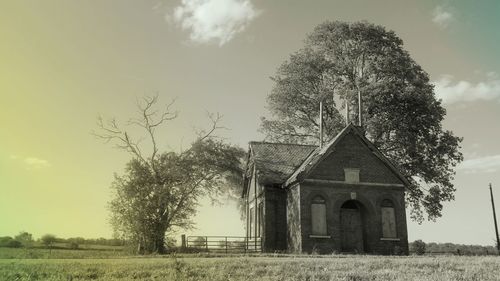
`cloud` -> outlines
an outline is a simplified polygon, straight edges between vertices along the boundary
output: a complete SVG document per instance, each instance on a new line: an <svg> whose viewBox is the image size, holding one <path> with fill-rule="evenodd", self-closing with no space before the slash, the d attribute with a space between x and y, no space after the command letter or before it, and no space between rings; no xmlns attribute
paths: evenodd
<svg viewBox="0 0 500 281"><path fill-rule="evenodd" d="M491 155L493 156L488 156L470 159L466 160L459 164L457 170L461 171L465 171L467 173L493 172L500 171L500 155Z"/></svg>
<svg viewBox="0 0 500 281"><path fill-rule="evenodd" d="M49 162L47 160L41 159L34 157L26 157L23 162L26 164L28 169L37 169L41 168L50 167L51 166Z"/></svg>
<svg viewBox="0 0 500 281"><path fill-rule="evenodd" d="M452 12L448 9L442 6L438 6L433 10L432 14L433 16L432 21L437 24L442 28L446 28L454 19Z"/></svg>
<svg viewBox="0 0 500 281"><path fill-rule="evenodd" d="M24 164L25 168L29 170L34 169L46 168L51 166L51 164L46 160L35 157L28 157L24 158L20 156L16 155L10 155L10 159L17 162Z"/></svg>
<svg viewBox="0 0 500 281"><path fill-rule="evenodd" d="M242 32L249 24L254 19L261 13L255 9L250 0L182 0L182 3L174 9L172 18L175 23L179 25L182 29L190 32L189 36L191 41L197 43L204 43L217 42L220 47L230 41L236 34Z"/></svg>
<svg viewBox="0 0 500 281"><path fill-rule="evenodd" d="M28 169L32 168L35 169L43 168L52 166L51 165L47 160L41 159L34 157L28 157L24 159L24 163L26 164Z"/></svg>
<svg viewBox="0 0 500 281"><path fill-rule="evenodd" d="M455 81L454 80L453 76L447 75L442 76L439 80L434 82L435 92L438 98L442 99L444 104L449 104L461 102L486 101L500 100L500 79L496 78L496 75L490 73L487 80L482 82L474 83L465 80Z"/></svg>

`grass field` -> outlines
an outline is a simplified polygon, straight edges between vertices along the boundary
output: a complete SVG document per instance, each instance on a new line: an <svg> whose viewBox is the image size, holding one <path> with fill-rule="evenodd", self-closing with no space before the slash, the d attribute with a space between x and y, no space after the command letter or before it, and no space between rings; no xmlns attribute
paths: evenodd
<svg viewBox="0 0 500 281"><path fill-rule="evenodd" d="M56 249L48 250L50 249L32 248L0 248L0 260L3 259L77 259L100 258L109 258L125 256L126 254L122 248L118 249L107 248L101 249L102 248L82 249L75 250L67 249Z"/></svg>
<svg viewBox="0 0 500 281"><path fill-rule="evenodd" d="M313 257L307 256L287 256L283 257L261 256L200 257L195 254L179 257L168 256L160 257L129 257L106 259L0 259L0 280L164 280L239 280L307 280L311 281L322 280L349 280L353 281L378 280L500 280L500 258L492 256L488 257L470 257L458 256L418 257L346 256L341 255Z"/></svg>

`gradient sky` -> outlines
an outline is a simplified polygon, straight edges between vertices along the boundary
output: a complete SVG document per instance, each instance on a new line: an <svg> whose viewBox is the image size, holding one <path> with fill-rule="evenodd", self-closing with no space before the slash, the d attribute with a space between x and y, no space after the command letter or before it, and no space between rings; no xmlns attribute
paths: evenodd
<svg viewBox="0 0 500 281"><path fill-rule="evenodd" d="M500 1L296 1L232 0L136 1L128 0L76 1L66 0L28 1L20 0L0 2L0 235L14 235L23 230L39 236L49 232L62 237L111 237L112 232L107 220L106 202L110 199L110 186L114 173L121 173L129 155L101 142L91 135L98 114L125 120L135 113L135 97L157 93L165 104L177 96L176 107L180 113L177 119L165 126L160 135L163 150L176 149L189 144L193 137L193 129L207 126L206 111L223 113L224 125L231 129L222 133L232 142L246 148L249 141L263 139L258 131L259 117L266 114L266 97L273 86L269 77L288 56L302 46L306 34L324 20L369 21L393 30L403 39L410 54L429 74L448 112L444 126L463 138L464 163L458 168L455 183L457 190L455 202L445 204L443 217L436 222L409 223L409 240L416 240L492 245L494 241L494 231L487 183L492 182L500 205L500 55L498 51L500 44ZM191 233L203 235L243 235L243 225L233 202L214 207L204 201L196 218L198 229Z"/></svg>

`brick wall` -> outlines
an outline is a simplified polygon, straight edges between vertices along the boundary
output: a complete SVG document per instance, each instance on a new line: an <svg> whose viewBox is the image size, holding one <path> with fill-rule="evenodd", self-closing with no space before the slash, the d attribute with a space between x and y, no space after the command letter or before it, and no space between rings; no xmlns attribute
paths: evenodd
<svg viewBox="0 0 500 281"><path fill-rule="evenodd" d="M404 203L404 193L403 188L398 187L369 186L345 184L325 184L309 183L307 182L302 184L300 189L301 207L301 225L302 235L301 239L302 245L302 251L309 253L313 251L325 254L342 251L341 236L340 208L344 202L352 199L352 193L356 193L356 200L361 206L361 212L363 228L364 252L368 253L383 254L408 253L408 248L406 218ZM310 203L313 197L320 195L326 200L327 220L327 234L331 238L311 238L311 212ZM383 199L389 199L394 203L395 211L397 237L400 241L382 241L382 226L381 209L380 205Z"/></svg>
<svg viewBox="0 0 500 281"><path fill-rule="evenodd" d="M334 150L320 163L316 167L306 180L300 184L300 198L301 244L303 252L314 252L327 253L338 252L342 251L341 234L340 209L343 203L352 199L355 193L356 202L360 205L363 230L364 252L381 254L408 253L407 229L404 196L404 188L400 179L357 138L352 134L348 134L336 145ZM321 195L326 201L327 219L327 233L330 238L310 238L312 228L311 221L311 199L317 195ZM393 202L395 210L396 228L398 241L381 240L382 234L381 201L387 198ZM359 184L338 183L345 181L344 168L360 168Z"/></svg>
<svg viewBox="0 0 500 281"><path fill-rule="evenodd" d="M394 183L402 184L399 178L378 159L362 142L359 138L352 134L348 134L336 145L334 150L317 166L310 176L311 178L320 179L326 179L344 181L344 168L360 168L360 173L359 177L361 182Z"/></svg>

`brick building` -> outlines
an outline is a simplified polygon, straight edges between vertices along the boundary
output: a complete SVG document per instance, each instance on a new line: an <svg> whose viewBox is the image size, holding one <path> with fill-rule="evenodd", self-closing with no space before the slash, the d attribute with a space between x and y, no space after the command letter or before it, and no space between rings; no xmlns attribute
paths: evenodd
<svg viewBox="0 0 500 281"><path fill-rule="evenodd" d="M247 221L247 237L251 239L260 238L262 250L267 252L282 251L298 253L308 253L315 252L324 253L341 252L387 254L408 253L407 231L404 196L408 181L374 146L363 134L359 128L351 124L346 127L333 139L321 147L305 145L258 142L250 143L243 195L246 203Z"/></svg>

